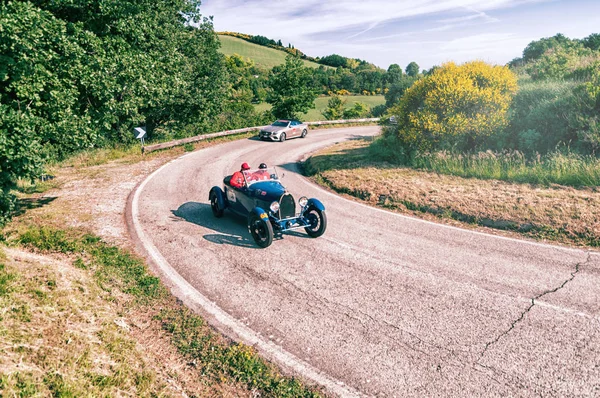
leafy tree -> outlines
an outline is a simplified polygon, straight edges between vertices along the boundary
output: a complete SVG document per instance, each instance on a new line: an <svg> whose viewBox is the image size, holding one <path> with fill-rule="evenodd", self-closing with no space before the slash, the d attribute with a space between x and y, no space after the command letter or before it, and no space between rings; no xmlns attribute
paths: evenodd
<svg viewBox="0 0 600 398"><path fill-rule="evenodd" d="M346 100L342 100L341 96L334 95L329 99L327 108L322 113L326 120L338 120L343 118L344 111Z"/></svg>
<svg viewBox="0 0 600 398"><path fill-rule="evenodd" d="M424 75L427 76L432 74L436 72L440 67L441 66L434 65L428 70L424 72Z"/></svg>
<svg viewBox="0 0 600 398"><path fill-rule="evenodd" d="M416 80L414 77L404 76L403 78L395 82L390 86L385 94L386 105L388 108L396 104L399 100L404 94L406 90L412 86Z"/></svg>
<svg viewBox="0 0 600 398"><path fill-rule="evenodd" d="M581 40L584 47L585 47L590 49L596 51L600 50L600 34L598 33L594 33Z"/></svg>
<svg viewBox="0 0 600 398"><path fill-rule="evenodd" d="M367 105L363 103L359 102L356 102L352 107L344 110L343 114L343 118L346 119L351 119L362 118L366 117L369 113L369 109Z"/></svg>
<svg viewBox="0 0 600 398"><path fill-rule="evenodd" d="M387 68L386 82L391 85L401 80L403 76L403 72L401 68L398 64L392 64Z"/></svg>
<svg viewBox="0 0 600 398"><path fill-rule="evenodd" d="M416 77L419 73L419 66L416 62L412 61L414 62L409 63L406 68L405 70L407 75L411 77Z"/></svg>
<svg viewBox="0 0 600 398"><path fill-rule="evenodd" d="M523 51L523 61L526 63L538 59L550 49L575 47L580 44L576 41L568 38L562 34L559 33L552 37L547 38L543 38L539 40L530 42Z"/></svg>
<svg viewBox="0 0 600 398"><path fill-rule="evenodd" d="M581 68L586 63L585 58L589 61L595 59L600 60L600 54L593 54L593 51L578 43L569 47L558 47L551 50L547 51L538 58L528 63L525 68L528 73L534 80L549 79L562 79Z"/></svg>
<svg viewBox="0 0 600 398"><path fill-rule="evenodd" d="M385 104L381 104L376 106L371 109L371 113L373 117L380 117L384 115L387 110L387 108Z"/></svg>
<svg viewBox="0 0 600 398"><path fill-rule="evenodd" d="M17 178L34 178L41 172L43 160L62 158L81 149L132 140L131 128L144 123L151 132L155 129L171 129L188 126L210 126L222 109L229 87L223 56L218 53L219 41L209 20L200 20L198 0L175 0L168 2L155 2L148 0L107 0L100 3L96 0L34 0L30 2L1 2L0 7L0 136L0 218L10 206L10 190ZM197 28L190 28L189 22L197 23Z"/></svg>
<svg viewBox="0 0 600 398"><path fill-rule="evenodd" d="M347 67L347 58L339 55L337 54L332 54L321 58L319 61L320 64L327 65L335 68L340 67Z"/></svg>
<svg viewBox="0 0 600 398"><path fill-rule="evenodd" d="M409 153L415 150L425 150L452 147L462 150L472 150L483 138L493 135L508 124L507 111L517 87L517 77L506 67L492 66L480 61L463 64L459 66L453 63L445 64L433 74L416 81L412 87L407 90L397 106L390 109L389 113L396 116L398 124L388 128L386 134L395 133L400 142Z"/></svg>
<svg viewBox="0 0 600 398"><path fill-rule="evenodd" d="M378 89L383 89L384 85L384 75L381 69L369 69L367 70L362 70L357 73L357 85L360 90L365 90L370 92L374 92Z"/></svg>
<svg viewBox="0 0 600 398"><path fill-rule="evenodd" d="M288 55L284 65L276 66L273 69L268 83L270 90L267 96L267 102L272 105L272 113L277 118L296 118L299 113L305 113L310 109L315 107L314 102L317 96L312 75L312 71L308 68L304 67L301 59Z"/></svg>

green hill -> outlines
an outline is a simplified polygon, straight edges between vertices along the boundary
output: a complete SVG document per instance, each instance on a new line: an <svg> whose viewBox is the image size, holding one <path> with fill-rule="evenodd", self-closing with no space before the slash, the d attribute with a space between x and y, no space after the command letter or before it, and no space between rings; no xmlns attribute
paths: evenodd
<svg viewBox="0 0 600 398"><path fill-rule="evenodd" d="M330 96L320 96L315 101L315 109L310 109L307 113L300 117L301 120L306 121L317 121L324 120L322 113L327 107ZM356 95L352 96L344 96L341 98L347 102L345 108L350 108L357 102L363 102L371 108L381 104L385 104L385 98L383 95L369 96ZM262 112L271 109L271 105L264 103L254 105L257 112Z"/></svg>
<svg viewBox="0 0 600 398"><path fill-rule="evenodd" d="M287 55L284 51L282 51L252 43L235 37L223 35L219 35L221 46L220 52L226 55L230 55L237 54L243 57L248 58L254 61L256 66L267 69L270 69L277 65L283 64ZM308 61L304 61L304 64L309 67L317 68L322 65Z"/></svg>

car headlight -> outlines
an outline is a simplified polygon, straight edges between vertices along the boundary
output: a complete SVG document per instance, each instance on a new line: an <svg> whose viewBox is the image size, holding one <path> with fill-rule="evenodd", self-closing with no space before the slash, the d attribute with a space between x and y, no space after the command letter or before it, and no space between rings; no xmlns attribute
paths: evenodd
<svg viewBox="0 0 600 398"><path fill-rule="evenodd" d="M271 203L270 208L273 213L275 213L279 211L280 207L279 202L275 201Z"/></svg>
<svg viewBox="0 0 600 398"><path fill-rule="evenodd" d="M299 198L298 202L301 207L305 207L306 206L308 202L308 198L303 196L304 197Z"/></svg>

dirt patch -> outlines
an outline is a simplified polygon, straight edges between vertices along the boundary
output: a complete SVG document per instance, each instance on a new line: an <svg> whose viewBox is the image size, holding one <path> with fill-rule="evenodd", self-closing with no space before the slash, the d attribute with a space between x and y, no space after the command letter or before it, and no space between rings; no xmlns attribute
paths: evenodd
<svg viewBox="0 0 600 398"><path fill-rule="evenodd" d="M574 245L596 247L600 245L600 192L594 189L578 189L560 186L541 187L528 184L518 184L492 180L469 179L398 167L382 162L370 161L367 150L368 141L353 141L340 144L314 154L305 164L305 168L315 181L340 193L348 195L373 205L432 220L438 220L468 227L487 227L496 231L501 230L513 235L518 234L541 240L549 240Z"/></svg>

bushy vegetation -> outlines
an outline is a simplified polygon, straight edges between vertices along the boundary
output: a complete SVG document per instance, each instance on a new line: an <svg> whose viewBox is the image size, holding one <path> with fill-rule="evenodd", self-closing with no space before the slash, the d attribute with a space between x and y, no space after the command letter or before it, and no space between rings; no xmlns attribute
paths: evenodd
<svg viewBox="0 0 600 398"><path fill-rule="evenodd" d="M398 163L454 175L482 178L495 178L513 181L545 184L554 183L576 186L598 185L598 150L600 145L600 54L598 50L599 34L593 34L582 40L571 39L559 34L532 42L523 50L523 57L511 61L510 68L493 67L477 62L458 66L451 64L433 68L412 86L400 91L398 104L388 110L388 116L395 115L399 124L384 126L384 136L373 145L374 156L384 157ZM393 99L398 95L390 89L386 97Z"/></svg>
<svg viewBox="0 0 600 398"><path fill-rule="evenodd" d="M479 61L459 65L447 63L430 75L418 81L404 93L398 104L390 109L390 114L396 115L398 125L388 127L386 134L396 135L403 148L409 152L450 148L456 148L460 150L472 150L484 139L496 133L508 124L507 113L512 97L517 87L517 78L507 67L491 66Z"/></svg>
<svg viewBox="0 0 600 398"><path fill-rule="evenodd" d="M43 162L63 159L71 154L88 148L109 146L133 141L132 127L144 124L151 135L166 134L193 126L197 129L209 129L222 110L222 104L228 96L227 72L223 57L217 51L219 43L209 20L200 20L199 1L177 0L169 3L140 0L97 2L91 0L40 2L3 2L0 6L0 193L0 213L4 218L12 206L11 190L18 178L33 179L41 173ZM188 22L198 23L198 28L188 28Z"/></svg>
<svg viewBox="0 0 600 398"><path fill-rule="evenodd" d="M339 96L335 95L329 99L326 109L322 113L323 117L328 120L353 119L363 118L369 116L370 111L367 105L361 102L355 102L351 107L347 107L347 101Z"/></svg>

